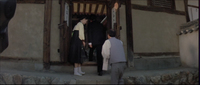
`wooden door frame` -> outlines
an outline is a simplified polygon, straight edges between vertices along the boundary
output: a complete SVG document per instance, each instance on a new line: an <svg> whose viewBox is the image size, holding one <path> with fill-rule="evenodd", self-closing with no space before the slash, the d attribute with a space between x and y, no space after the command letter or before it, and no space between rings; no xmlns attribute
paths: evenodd
<svg viewBox="0 0 200 85"><path fill-rule="evenodd" d="M64 64L67 62L65 61L54 63L50 62L50 38L51 26L52 4L52 0L46 0L45 6L44 19L44 25L43 48L43 68L49 70L51 65L59 65ZM131 4L131 0L125 0L126 12L126 26L127 31L126 35L127 39L127 54L128 62L132 62L133 60L133 51L134 53L133 46L133 41L132 24L132 19ZM111 27L111 12L113 5L112 6L113 1L118 1L120 0L111 1L113 0L108 0L109 3L105 4L107 5L107 22L108 20L107 24L107 28L110 29ZM71 29L72 27L72 17L73 9L73 5L71 0L62 0L60 1L68 2L70 7L69 23L69 27L66 26L66 25L62 27L68 27L65 29ZM61 54L61 56L67 56L67 55L66 51L65 53ZM68 30L67 34L71 34L71 30ZM68 42L70 42L66 40L62 40L63 43ZM60 22L60 23L64 23L65 21L61 19ZM63 52L67 50L66 48L62 48L63 50ZM69 36L65 38L70 38L70 36ZM119 2L120 4L122 3L120 2ZM61 15L62 17L64 16L62 15ZM65 31L67 30L62 30ZM62 8L61 10L63 10ZM119 27L118 25L117 27ZM66 45L68 45L67 43ZM64 60L66 60L65 58ZM118 21L119 23L119 20Z"/></svg>
<svg viewBox="0 0 200 85"><path fill-rule="evenodd" d="M60 8L60 25L59 23L58 27L60 30L59 36L60 42L59 42L60 44L59 49L60 57L60 61L52 62L50 60L50 65L69 65L68 61L67 63L67 58L69 51L70 41L71 37L71 33L72 29L71 30L72 25L72 21L71 23L72 17L73 5L71 1L72 0L59 0ZM65 3L68 3L69 9L69 26L67 26L67 21L64 20L64 15L65 17L64 13L65 11Z"/></svg>
<svg viewBox="0 0 200 85"><path fill-rule="evenodd" d="M116 23L112 23L112 12L111 12L110 16L111 14L111 22L110 20L111 25L113 25L114 25L113 28L111 27L113 26L111 26L110 30L111 29L114 29L116 32L116 36L115 37L119 39L120 39L120 24L119 20L120 22L119 18L120 20L119 16L119 12L120 14L119 10L121 6L120 7L121 3L118 1L120 0L114 0L110 1L110 11L112 11L113 10L115 2L116 4L117 2L119 6L117 10L116 11Z"/></svg>
<svg viewBox="0 0 200 85"><path fill-rule="evenodd" d="M131 0L126 0L122 1L118 0L112 0L111 4L109 8L112 9L113 6L115 2L118 2L119 6L119 7L117 11L117 19L116 23L118 23L116 26L116 32L117 30L116 34L117 34L116 36L119 40L120 38L120 21L119 16L120 18L119 13L120 15L119 10L119 9L121 6L121 4L125 3L126 19L126 30L127 46L127 63L130 68L131 66L131 62L133 62L133 56L134 52L133 45L133 34L132 19L132 9ZM110 24L111 25L111 22L110 20ZM110 26L110 28L112 27Z"/></svg>
<svg viewBox="0 0 200 85"><path fill-rule="evenodd" d="M134 43L133 45L134 41L133 43L133 34L132 19L132 13L131 0L125 0L126 14L126 30L127 44L127 59L128 57L127 61L128 63L127 63L130 68L131 66L131 64L130 63L133 62L134 48L133 50L134 46L133 48Z"/></svg>
<svg viewBox="0 0 200 85"><path fill-rule="evenodd" d="M68 52L69 50L71 34L71 29L70 27L72 26L67 26L67 21L64 20L65 14L64 15L65 11L65 3L67 3L69 7L70 8L71 8L71 4L70 2L72 1L66 0L61 0L59 1L60 5L60 22L59 26L60 32L60 59L61 63L67 63L67 57L69 52ZM71 9L69 9L70 14L69 15L69 19L70 17L69 22L70 20L69 24L71 21L70 22L72 14L71 12Z"/></svg>

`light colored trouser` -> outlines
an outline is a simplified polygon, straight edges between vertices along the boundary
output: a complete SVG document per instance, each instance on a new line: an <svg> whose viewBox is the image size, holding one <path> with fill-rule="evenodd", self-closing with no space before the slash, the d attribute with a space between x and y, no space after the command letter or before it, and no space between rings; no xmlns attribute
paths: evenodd
<svg viewBox="0 0 200 85"><path fill-rule="evenodd" d="M123 74L123 73L126 68L127 67L125 62L123 63L115 63L111 65L111 84L123 84L124 83L122 78Z"/></svg>

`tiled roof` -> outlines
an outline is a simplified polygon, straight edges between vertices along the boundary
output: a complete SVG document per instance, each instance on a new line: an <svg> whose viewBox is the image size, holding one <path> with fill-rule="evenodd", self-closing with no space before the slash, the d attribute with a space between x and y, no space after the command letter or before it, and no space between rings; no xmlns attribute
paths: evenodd
<svg viewBox="0 0 200 85"><path fill-rule="evenodd" d="M190 33L193 33L191 32L199 30L199 19L192 21L181 25L180 28L179 32L176 34L179 35Z"/></svg>

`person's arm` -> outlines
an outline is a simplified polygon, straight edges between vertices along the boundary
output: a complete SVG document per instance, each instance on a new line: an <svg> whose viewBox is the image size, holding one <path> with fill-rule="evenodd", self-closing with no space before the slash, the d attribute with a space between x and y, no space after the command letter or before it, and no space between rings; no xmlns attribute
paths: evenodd
<svg viewBox="0 0 200 85"><path fill-rule="evenodd" d="M84 30L84 26L80 24L79 29L79 36L80 40L84 41L85 39Z"/></svg>
<svg viewBox="0 0 200 85"><path fill-rule="evenodd" d="M103 58L110 58L110 49L111 45L109 40L106 40L103 45L102 48L102 54Z"/></svg>
<svg viewBox="0 0 200 85"><path fill-rule="evenodd" d="M83 46L85 46L85 41L84 28L83 24L80 23L79 26L79 37L82 42L83 42Z"/></svg>

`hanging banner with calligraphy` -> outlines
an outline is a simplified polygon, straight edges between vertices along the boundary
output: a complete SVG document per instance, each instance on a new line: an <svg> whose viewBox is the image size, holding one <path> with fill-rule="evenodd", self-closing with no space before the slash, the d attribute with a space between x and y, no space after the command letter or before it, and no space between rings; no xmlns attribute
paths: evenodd
<svg viewBox="0 0 200 85"><path fill-rule="evenodd" d="M64 21L68 22L67 23L67 26L69 26L69 7L68 3L65 3L65 10L64 14L65 12Z"/></svg>
<svg viewBox="0 0 200 85"><path fill-rule="evenodd" d="M116 10L113 6L112 11L112 27L113 31L115 26L114 25L116 22Z"/></svg>

